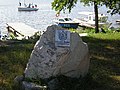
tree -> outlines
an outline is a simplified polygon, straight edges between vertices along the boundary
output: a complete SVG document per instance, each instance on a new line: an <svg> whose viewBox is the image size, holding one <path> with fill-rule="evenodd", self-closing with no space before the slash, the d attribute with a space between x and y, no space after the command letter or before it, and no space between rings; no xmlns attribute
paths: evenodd
<svg viewBox="0 0 120 90"><path fill-rule="evenodd" d="M98 7L96 2L94 2L94 6L95 18L95 33L98 33L99 31L98 18Z"/></svg>
<svg viewBox="0 0 120 90"><path fill-rule="evenodd" d="M112 15L117 13L120 14L120 0L106 0L102 2L104 3L102 4L105 4L110 10L111 8L111 13Z"/></svg>
<svg viewBox="0 0 120 90"><path fill-rule="evenodd" d="M120 12L120 1L118 0L80 0L80 2L84 3L86 5L91 5L89 4L93 5L94 4L95 19L95 24L96 28L95 26L95 32L98 33L99 31L98 27L99 29L98 22L98 5L105 5L111 9L113 14L116 13ZM71 10L75 5L76 3L77 5L78 0L54 0L52 3L52 8L56 10L54 11L58 11L59 12L63 10L64 12L67 8L68 9L70 13L71 11Z"/></svg>
<svg viewBox="0 0 120 90"><path fill-rule="evenodd" d="M99 31L98 18L98 5L102 4L101 3L101 0L79 0L82 2L86 5L91 5L89 4L94 5L95 18L95 33L98 33Z"/></svg>
<svg viewBox="0 0 120 90"><path fill-rule="evenodd" d="M54 0L52 3L52 8L59 12L63 10L65 11L66 9L70 10L68 11L71 12L71 10L75 5L75 3L76 5L78 0ZM99 29L98 22L98 5L97 7L98 2L97 4L98 0L93 0L95 1L91 0L79 0L82 2L86 5L90 5L88 4L94 2L95 18L95 24L96 28L95 26L95 32L98 33L99 32L98 27Z"/></svg>

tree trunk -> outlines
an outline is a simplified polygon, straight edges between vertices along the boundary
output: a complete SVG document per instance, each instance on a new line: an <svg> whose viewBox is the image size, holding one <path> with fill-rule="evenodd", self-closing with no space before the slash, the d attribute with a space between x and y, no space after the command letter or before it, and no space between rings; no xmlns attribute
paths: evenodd
<svg viewBox="0 0 120 90"><path fill-rule="evenodd" d="M95 18L95 33L98 33L99 31L98 18L98 7L96 2L94 2L94 6Z"/></svg>

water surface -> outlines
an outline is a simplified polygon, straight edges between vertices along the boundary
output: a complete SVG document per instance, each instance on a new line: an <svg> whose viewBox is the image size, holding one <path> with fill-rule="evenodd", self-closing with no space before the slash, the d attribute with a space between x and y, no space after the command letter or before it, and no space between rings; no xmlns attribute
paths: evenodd
<svg viewBox="0 0 120 90"><path fill-rule="evenodd" d="M6 23L15 22L21 22L26 24L38 30L38 31L42 31L46 30L47 26L48 26L54 23L53 20L53 19L57 18L55 16L56 12L51 8L51 2L54 0L25 0L26 4L32 3L37 4L37 5L39 9L38 11L28 12L19 12L17 9L19 1L23 4L24 0L0 0L0 31L3 31L1 32L6 33ZM61 16L63 16L68 15L73 18L79 17L78 12L83 11L94 11L92 6L90 7L84 7L83 4L77 4L75 8L73 8L71 13L69 15L68 13L68 12L65 14L62 13ZM114 26L119 27L117 26L115 21L118 19L120 19L120 15L115 15L111 17L109 13L108 16L109 14L109 21L113 23ZM107 10L105 6L99 8L99 12L102 13L107 14Z"/></svg>

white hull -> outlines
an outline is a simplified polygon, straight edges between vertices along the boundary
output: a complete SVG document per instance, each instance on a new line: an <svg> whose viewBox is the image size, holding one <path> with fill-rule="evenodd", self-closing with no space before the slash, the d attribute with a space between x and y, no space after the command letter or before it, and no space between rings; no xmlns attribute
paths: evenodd
<svg viewBox="0 0 120 90"><path fill-rule="evenodd" d="M64 28L74 28L74 29L78 28L79 23L74 22L71 18L67 17L59 17L61 18L56 18L58 19L53 21L59 26L62 26Z"/></svg>
<svg viewBox="0 0 120 90"><path fill-rule="evenodd" d="M18 7L18 11L37 11L38 9L39 8L34 8L22 7Z"/></svg>

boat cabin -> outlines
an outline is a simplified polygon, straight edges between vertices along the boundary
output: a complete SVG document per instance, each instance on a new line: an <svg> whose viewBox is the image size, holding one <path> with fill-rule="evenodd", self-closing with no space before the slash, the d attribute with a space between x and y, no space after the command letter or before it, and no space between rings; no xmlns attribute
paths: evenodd
<svg viewBox="0 0 120 90"><path fill-rule="evenodd" d="M93 12L79 12L78 15L79 13L84 21L85 19L86 23L88 21L93 22L91 21L95 21L95 13ZM98 17L99 23L103 23L107 22L108 16L107 16L103 14L98 14Z"/></svg>
<svg viewBox="0 0 120 90"><path fill-rule="evenodd" d="M74 22L70 17L60 17L55 20L54 21L58 26L62 26L64 28L74 28L74 29L78 28L79 23Z"/></svg>

